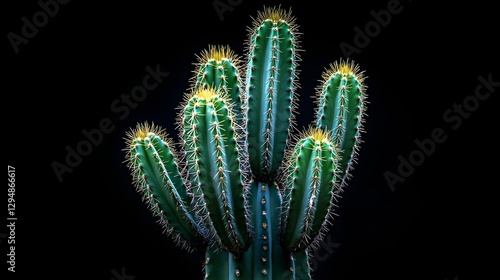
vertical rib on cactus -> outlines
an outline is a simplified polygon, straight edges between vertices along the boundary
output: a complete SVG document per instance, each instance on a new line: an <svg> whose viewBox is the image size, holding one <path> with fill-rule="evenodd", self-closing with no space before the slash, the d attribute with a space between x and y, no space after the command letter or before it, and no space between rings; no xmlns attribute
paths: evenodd
<svg viewBox="0 0 500 280"><path fill-rule="evenodd" d="M185 146L190 180L197 196L197 207L205 225L210 231L210 236L220 248L239 255L247 249L250 244L250 238L248 230L248 218L245 195L247 185L246 172L243 168L245 159L245 155L241 153L239 136L236 130L234 116L232 112L231 103L221 91L210 88L195 90L186 98L180 120L183 127L182 135Z"/></svg>
<svg viewBox="0 0 500 280"><path fill-rule="evenodd" d="M283 228L282 243L288 251L304 250L322 238L327 229L327 224L332 211L337 179L337 148L331 140L330 132L317 128L310 128L300 136L287 158L288 163L286 184L283 199Z"/></svg>
<svg viewBox="0 0 500 280"><path fill-rule="evenodd" d="M127 133L127 139L128 147L126 160L133 176L137 191L142 193L144 199L147 200L154 214L159 216L160 220L167 230L167 234L172 236L174 240L181 244L185 248L192 250L202 239L202 235L204 231L196 221L193 215L193 209L190 205L192 198L187 189L180 169L178 165L179 160L172 146L171 140L167 139L163 129L153 124L144 123L139 125Z"/></svg>
<svg viewBox="0 0 500 280"><path fill-rule="evenodd" d="M257 182L251 185L252 210L255 236L252 246L254 263L253 270L254 279L265 279L269 280L274 279L293 279L293 266L289 254L280 246L279 239L280 217L281 206L282 200L280 191L277 185L269 185L265 183Z"/></svg>
<svg viewBox="0 0 500 280"><path fill-rule="evenodd" d="M299 60L298 49L298 35L295 20L290 13L278 8L265 8L254 21L247 44L248 61L246 75L247 116L248 146L251 166L253 174L257 178L264 181L268 181L270 176L278 169L282 162L289 138L289 134L294 124L294 117L293 113L296 105L297 64Z"/></svg>
<svg viewBox="0 0 500 280"><path fill-rule="evenodd" d="M344 61L340 60L340 62L336 62L324 71L322 84L317 89L317 98L316 125L324 129L332 130L334 143L338 146L341 152L341 159L339 163L340 170L343 174L341 188L345 186L350 176L350 172L356 160L361 141L361 136L366 109L367 97L365 93L366 86L364 84L365 77L354 62Z"/></svg>

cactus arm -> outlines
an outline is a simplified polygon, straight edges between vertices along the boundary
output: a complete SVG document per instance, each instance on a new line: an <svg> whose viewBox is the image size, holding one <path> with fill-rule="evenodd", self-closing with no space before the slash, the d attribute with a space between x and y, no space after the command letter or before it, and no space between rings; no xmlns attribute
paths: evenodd
<svg viewBox="0 0 500 280"><path fill-rule="evenodd" d="M240 73L241 63L241 59L227 46L215 45L217 46L209 46L208 49L203 50L197 57L196 70L195 68L192 84L193 90L210 87L222 90L229 98L232 104L233 112L237 118L238 122L241 126L244 119L243 114L242 105L245 101L243 83Z"/></svg>
<svg viewBox="0 0 500 280"><path fill-rule="evenodd" d="M326 69L323 74L323 81L317 91L317 98L316 125L323 129L332 130L334 142L340 149L341 160L339 162L339 169L342 173L342 181L341 188L345 186L355 163L360 148L364 119L366 112L367 97L364 82L365 78L363 72L359 71L359 66L352 62L342 60L330 65L330 68Z"/></svg>
<svg viewBox="0 0 500 280"><path fill-rule="evenodd" d="M316 238L321 238L322 232L326 230L325 224L329 216L332 205L331 201L336 187L337 153L335 146L330 140L331 134L320 129L310 129L304 133L294 147L288 159L289 165L284 200L284 211L283 220L284 226L282 243L289 251L304 250L316 240Z"/></svg>
<svg viewBox="0 0 500 280"><path fill-rule="evenodd" d="M250 240L248 232L248 224L244 197L246 185L244 171L241 166L243 155L239 153L238 139L230 106L225 96L213 89L203 89L195 92L188 98L183 110L184 142L187 146L187 155L192 184L198 189L196 193L201 194L197 203L204 219L204 224L211 230L211 234L215 241L222 249L227 250L236 254L240 254L248 248Z"/></svg>
<svg viewBox="0 0 500 280"><path fill-rule="evenodd" d="M248 123L247 124L249 152L252 171L257 178L262 178L275 172L281 164L287 147L289 133L293 126L293 112L295 108L295 94L298 55L297 51L298 45L298 36L295 32L296 26L292 17L287 13L278 9L265 9L255 21L248 42L248 60L246 76L246 90Z"/></svg>
<svg viewBox="0 0 500 280"><path fill-rule="evenodd" d="M168 235L171 235L175 241L183 247L192 250L202 240L201 236L204 232L200 225L196 222L189 206L190 196L184 183L178 164L178 160L169 140L164 140L163 131L154 125L140 124L132 131L128 135L129 150L127 154L128 165L133 175L138 191L143 194L144 199L148 201L152 211L159 216L161 221L165 227Z"/></svg>

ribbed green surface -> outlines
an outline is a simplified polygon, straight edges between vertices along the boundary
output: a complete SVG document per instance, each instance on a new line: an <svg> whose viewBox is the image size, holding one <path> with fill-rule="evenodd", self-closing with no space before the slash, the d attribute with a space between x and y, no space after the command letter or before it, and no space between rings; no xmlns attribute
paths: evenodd
<svg viewBox="0 0 500 280"><path fill-rule="evenodd" d="M311 270L309 262L309 256L307 251L305 250L299 250L292 253L292 254L294 269L293 275L295 280L307 280L311 279Z"/></svg>
<svg viewBox="0 0 500 280"><path fill-rule="evenodd" d="M204 272L204 279L209 280L226 280L237 279L241 271L236 271L232 269L234 269L233 260L233 256L229 252L221 250L215 246L210 246L207 250L205 254ZM241 278L244 279L249 279L247 278Z"/></svg>
<svg viewBox="0 0 500 280"><path fill-rule="evenodd" d="M252 245L253 255L253 279L265 279L269 280L274 279L286 279L294 277L290 269L292 265L289 255L282 249L279 239L280 216L282 199L280 191L276 185L269 185L259 182L253 184L251 190L252 211L255 237Z"/></svg>
<svg viewBox="0 0 500 280"><path fill-rule="evenodd" d="M364 91L363 79L362 75L357 74L357 68L352 64L344 64L345 62L340 63L348 66L353 71L343 73L342 69L329 69L329 75L325 77L319 93L318 104L318 108L316 116L316 124L319 128L332 130L334 142L339 147L341 160L339 162L339 169L341 170L343 178L343 184L354 164L361 140L361 136L366 108L366 97Z"/></svg>
<svg viewBox="0 0 500 280"><path fill-rule="evenodd" d="M222 251L215 252L214 248L209 249L206 254L206 260L205 275L206 279L240 279L257 280L288 279L292 280L297 279L307 279L305 278L296 278L294 264L301 264L302 275L309 275L302 272L308 269L307 260L301 257L295 261L291 259L291 254L283 250L279 240L280 236L279 232L281 207L281 195L280 191L276 185L270 187L266 184L262 183L252 182L251 187L250 195L254 233L254 238L251 246L240 258L236 258L229 253Z"/></svg>
<svg viewBox="0 0 500 280"><path fill-rule="evenodd" d="M225 99L217 95L207 98L194 95L187 103L184 110L184 140L186 144L186 149L190 179L194 188L198 188L197 192L202 194L197 201L200 213L203 217L205 226L212 231L211 235L221 248L237 254L241 253L248 248L250 240L247 228L247 220L244 195L246 187L240 164L240 157L234 123L234 119Z"/></svg>
<svg viewBox="0 0 500 280"><path fill-rule="evenodd" d="M173 238L184 246L190 248L202 239L199 234L204 232L194 219L191 211L192 207L189 205L190 197L187 192L174 156L168 144L162 139L153 133L148 133L146 138L136 138L133 142L130 152L129 166L133 172L138 189L143 195L144 199L149 203L152 211L159 217L166 228L168 234L172 234Z"/></svg>
<svg viewBox="0 0 500 280"><path fill-rule="evenodd" d="M286 248L291 251L306 249L314 240L322 230L331 208L331 201L336 185L337 156L335 146L328 139L318 140L312 137L306 137L298 141L289 159L288 175L284 197L283 229L283 243Z"/></svg>
<svg viewBox="0 0 500 280"><path fill-rule="evenodd" d="M248 134L248 145L251 165L253 174L258 178L265 180L277 170L283 159L293 119L292 113L294 104L294 88L296 76L296 65L297 61L294 35L291 31L291 26L285 21L277 21L266 20L253 31L249 44L249 50L246 77L246 93L248 100L248 122L247 126Z"/></svg>

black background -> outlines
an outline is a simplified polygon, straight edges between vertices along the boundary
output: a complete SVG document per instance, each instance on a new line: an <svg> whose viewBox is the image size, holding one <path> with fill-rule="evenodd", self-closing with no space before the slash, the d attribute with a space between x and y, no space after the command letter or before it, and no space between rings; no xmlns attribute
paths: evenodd
<svg viewBox="0 0 500 280"><path fill-rule="evenodd" d="M49 279L117 279L112 271L124 272L138 279L202 279L202 255L188 253L175 246L164 234L134 189L124 163L124 134L138 122L148 120L165 127L172 138L177 137L174 125L178 105L189 86L195 55L210 44L227 44L242 56L248 28L257 11L281 2L241 0L219 18L212 1L106 1L73 1L61 6L57 14L15 53L7 35L11 32L21 34L23 15L29 19L41 9L35 0L3 3L2 14L4 31L3 88L4 104L3 150L7 152L7 164L16 167L16 272L7 277L32 275ZM392 16L389 24L378 31L360 52L351 56L366 73L369 99L368 114L360 156L351 181L342 198L329 238L337 246L318 266L313 279L467 279L481 279L491 263L485 254L493 244L488 240L498 219L492 215L498 207L493 192L498 183L494 175L498 165L496 129L497 91L478 104L455 130L442 114L467 100L472 104L479 76L500 81L498 69L498 15L493 6L477 1L438 6L420 1L401 1L402 12ZM385 9L390 1L334 1L327 6L324 1L283 1L282 8L291 8L301 33L301 50L298 128L306 126L313 118L312 95L324 68L344 55L339 46L343 42L354 45L355 27L363 28L374 19L369 11ZM102 140L60 183L51 165L55 162L65 163L66 145L74 148L85 139L81 131L96 129L104 118L110 118L115 130L104 135ZM447 137L405 180L390 187L384 176L387 171L398 174L399 155L406 159L417 147L414 141L429 138L434 128L443 129ZM121 120L109 106L141 82L147 65L170 74ZM6 271L7 240L1 239L2 271ZM2 205L7 201L6 189Z"/></svg>

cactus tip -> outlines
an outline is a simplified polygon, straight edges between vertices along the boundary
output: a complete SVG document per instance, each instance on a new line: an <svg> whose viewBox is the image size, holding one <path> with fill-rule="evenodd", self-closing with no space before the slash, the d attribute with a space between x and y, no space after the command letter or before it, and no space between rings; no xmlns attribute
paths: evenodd
<svg viewBox="0 0 500 280"><path fill-rule="evenodd" d="M165 130L161 127L157 125L152 122L151 124L146 121L145 122L139 123L137 124L135 128L130 129L126 134L126 139L129 146L133 145L135 141L137 139L141 140L147 137L149 133L153 133L163 139L167 139Z"/></svg>
<svg viewBox="0 0 500 280"><path fill-rule="evenodd" d="M219 88L209 86L206 86L191 90L190 93L185 95L185 101L181 108L184 108L189 101L193 99L199 101L201 100L210 101L217 99L223 102L231 108L234 106L234 102L231 101L230 96L225 92Z"/></svg>
<svg viewBox="0 0 500 280"><path fill-rule="evenodd" d="M231 61L238 60L237 56L234 52L229 46L215 45L209 45L208 48L202 51L200 56L198 56L198 59L201 64L201 62L205 63L207 61L212 60L219 61L219 62L226 59Z"/></svg>
<svg viewBox="0 0 500 280"><path fill-rule="evenodd" d="M268 20L273 21L271 22L277 23L281 21L287 22L291 22L295 21L291 14L291 9L287 11L278 6L279 7L264 7L264 9L263 10L259 12L257 21L262 22Z"/></svg>
<svg viewBox="0 0 500 280"><path fill-rule="evenodd" d="M341 59L337 61L330 65L329 69L325 70L324 75L324 77L325 81L329 79L333 75L338 74L345 75L354 76L359 83L363 83L364 79L365 79L364 75L364 71L360 71L360 69L359 65L352 60L347 59L345 60Z"/></svg>
<svg viewBox="0 0 500 280"><path fill-rule="evenodd" d="M315 127L311 126L304 132L303 138L307 137L311 137L317 142L330 141L331 137L331 132L323 129L319 127Z"/></svg>
<svg viewBox="0 0 500 280"><path fill-rule="evenodd" d="M194 96L195 96L198 98L208 100L212 99L217 96L219 95L217 90L208 87L204 87L199 89L194 92Z"/></svg>

